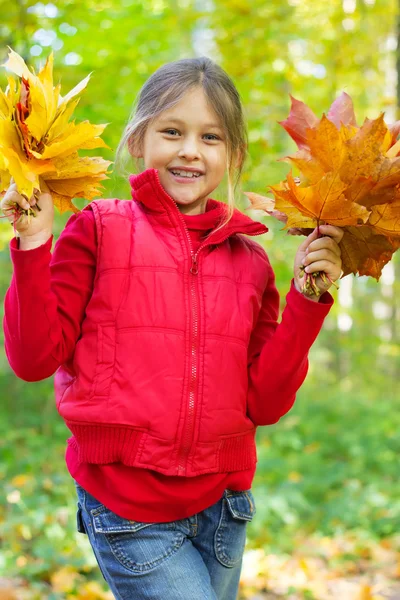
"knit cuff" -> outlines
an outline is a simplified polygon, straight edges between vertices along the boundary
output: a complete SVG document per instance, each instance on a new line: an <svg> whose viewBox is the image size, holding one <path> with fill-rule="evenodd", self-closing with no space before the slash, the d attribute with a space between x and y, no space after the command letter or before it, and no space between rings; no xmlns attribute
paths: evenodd
<svg viewBox="0 0 400 600"><path fill-rule="evenodd" d="M35 248L27 250L21 250L19 247L19 238L13 237L9 242L10 254L14 269L14 273L19 282L25 282L29 279L37 278L38 271L40 272L39 264L49 265L51 257L51 250L53 238L53 234L44 244L43 244Z"/></svg>

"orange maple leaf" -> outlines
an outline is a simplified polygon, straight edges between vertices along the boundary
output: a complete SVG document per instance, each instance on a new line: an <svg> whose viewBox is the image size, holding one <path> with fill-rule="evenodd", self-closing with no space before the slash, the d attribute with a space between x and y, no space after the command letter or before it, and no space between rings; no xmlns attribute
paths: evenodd
<svg viewBox="0 0 400 600"><path fill-rule="evenodd" d="M369 212L365 207L346 199L344 192L347 186L340 179L336 172L328 172L315 184L305 187L301 185L296 185L290 172L287 176L287 188L282 190L273 186L271 188L275 195L275 206L277 210L284 212L288 215L287 228L298 226L298 212L309 217L309 224L301 226L315 227L322 221L337 226L364 224L368 219Z"/></svg>
<svg viewBox="0 0 400 600"><path fill-rule="evenodd" d="M376 119L366 119L361 127L357 126L352 100L348 94L342 93L331 106L327 114L318 119L307 105L291 96L291 109L288 118L280 123L292 137L299 149L295 154L278 159L288 162L298 169L299 175L296 182L290 170L285 180L276 185L268 186L274 195L274 199L250 192L245 192L250 201L250 208L264 210L284 223L288 233L307 235L320 224L325 223L344 228L344 235L339 245L342 253L342 277L350 273L371 276L378 280L385 265L400 246L400 142L396 138L400 131L400 121L390 125L384 122L383 113Z"/></svg>

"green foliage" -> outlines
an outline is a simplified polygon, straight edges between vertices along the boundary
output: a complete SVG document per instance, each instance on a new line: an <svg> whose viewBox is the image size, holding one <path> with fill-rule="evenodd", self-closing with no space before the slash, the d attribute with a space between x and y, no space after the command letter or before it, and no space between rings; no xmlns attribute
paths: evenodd
<svg viewBox="0 0 400 600"><path fill-rule="evenodd" d="M251 523L253 545L263 545L276 551L290 551L294 537L301 531L306 535L318 531L321 535L332 536L345 531L360 530L375 539L393 535L398 532L400 524L399 482L397 475L397 458L400 450L399 417L393 408L394 396L382 398L377 390L364 388L349 395L343 389L339 381L335 386L304 386L292 411L277 424L257 431L258 451L258 463L255 492L258 521Z"/></svg>
<svg viewBox="0 0 400 600"><path fill-rule="evenodd" d="M2 419L0 450L1 456L0 478L3 482L3 499L0 509L0 537L3 547L0 556L0 572L11 578L21 576L29 580L32 594L36 589L38 599L60 600L66 596L50 593L53 574L65 567L69 568L86 577L91 573L91 578L101 582L96 564L87 538L76 531L77 500L73 483L66 471L64 462L65 442L70 433L63 423L53 413L46 422L38 413L34 418L27 419L26 426L18 426L14 419Z"/></svg>

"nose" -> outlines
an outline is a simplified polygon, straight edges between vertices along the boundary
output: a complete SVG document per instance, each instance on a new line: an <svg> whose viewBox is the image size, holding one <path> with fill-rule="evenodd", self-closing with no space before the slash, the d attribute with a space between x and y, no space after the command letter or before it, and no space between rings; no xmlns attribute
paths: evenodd
<svg viewBox="0 0 400 600"><path fill-rule="evenodd" d="M184 157L188 160L192 160L196 159L200 157L200 153L196 139L193 136L182 138L181 148L180 146L178 157Z"/></svg>

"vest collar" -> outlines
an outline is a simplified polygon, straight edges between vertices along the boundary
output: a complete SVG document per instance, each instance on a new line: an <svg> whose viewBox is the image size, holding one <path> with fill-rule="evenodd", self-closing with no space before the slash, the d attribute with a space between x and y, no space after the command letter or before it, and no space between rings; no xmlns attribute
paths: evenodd
<svg viewBox="0 0 400 600"><path fill-rule="evenodd" d="M157 169L150 168L138 174L131 174L129 177L132 199L145 205L150 211L164 216L168 215L173 217L173 225L176 225L178 218L181 222L181 214L177 205L173 199L165 190L160 182ZM228 223L216 233L215 243L221 238L225 238L234 233L243 233L249 235L257 235L268 232L268 228L264 224L255 221L236 208L232 217ZM225 203L210 198L208 201L213 208L220 206L222 216L227 208Z"/></svg>

